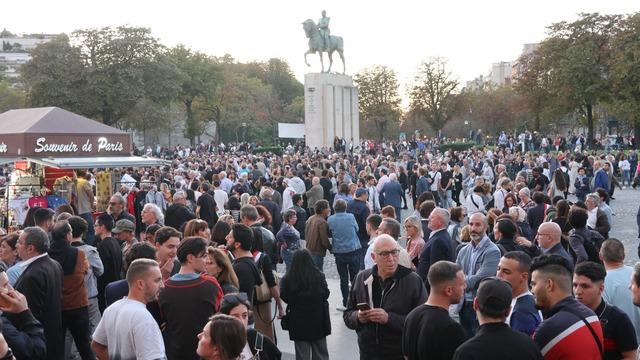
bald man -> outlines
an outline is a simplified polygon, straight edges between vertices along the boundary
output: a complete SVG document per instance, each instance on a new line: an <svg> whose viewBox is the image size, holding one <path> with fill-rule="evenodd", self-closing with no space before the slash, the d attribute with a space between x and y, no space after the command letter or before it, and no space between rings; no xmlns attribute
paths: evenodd
<svg viewBox="0 0 640 360"><path fill-rule="evenodd" d="M498 266L500 258L500 250L490 239L487 235L488 224L486 216L481 213L474 213L469 219L469 225L471 241L461 249L457 257L456 261L462 268L465 275L466 290L464 296L464 300L459 307L460 322L469 337L473 336L479 326L475 311L473 308L473 303L479 283L485 278L495 276Z"/></svg>
<svg viewBox="0 0 640 360"><path fill-rule="evenodd" d="M427 290L431 290L428 281L427 276L430 266L441 260L452 261L455 259L455 250L449 234L447 228L450 219L449 212L442 208L435 208L428 217L428 226L431 232L429 236L425 241L425 245L422 250L416 272L425 282Z"/></svg>
<svg viewBox="0 0 640 360"><path fill-rule="evenodd" d="M561 244L561 239L562 231L558 224L553 222L546 222L541 224L536 235L537 241L541 249L544 254L557 254L568 260L572 268L575 264L573 258Z"/></svg>
<svg viewBox="0 0 640 360"><path fill-rule="evenodd" d="M343 317L346 325L357 332L361 358L372 359L402 359L402 331L406 316L415 308L426 301L427 293L421 278L411 270L398 264L400 252L400 247L392 236L384 234L378 236L374 242L373 251L371 255L376 265L370 269L363 270L356 277L351 288L348 299L347 308L344 312Z"/></svg>

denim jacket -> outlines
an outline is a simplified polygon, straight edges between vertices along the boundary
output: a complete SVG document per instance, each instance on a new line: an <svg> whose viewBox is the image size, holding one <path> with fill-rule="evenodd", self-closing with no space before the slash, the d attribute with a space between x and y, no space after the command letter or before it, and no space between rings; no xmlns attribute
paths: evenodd
<svg viewBox="0 0 640 360"><path fill-rule="evenodd" d="M352 252L361 248L361 245L357 233L359 227L353 214L344 212L345 213L337 213L328 217L328 223L332 239L332 247L333 253L339 254Z"/></svg>

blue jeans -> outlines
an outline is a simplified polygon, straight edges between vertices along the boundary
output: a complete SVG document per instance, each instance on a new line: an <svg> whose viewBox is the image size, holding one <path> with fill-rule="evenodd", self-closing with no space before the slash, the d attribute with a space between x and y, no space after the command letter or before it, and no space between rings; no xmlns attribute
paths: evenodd
<svg viewBox="0 0 640 360"><path fill-rule="evenodd" d="M631 186L631 174L630 170L624 170L622 171L623 175L622 180L622 185L624 186L626 180L627 186Z"/></svg>
<svg viewBox="0 0 640 360"><path fill-rule="evenodd" d="M464 300L464 303L459 313L460 324L463 328L467 334L469 338L473 337L477 331L479 324L476 314L473 308L473 302L468 300Z"/></svg>
<svg viewBox="0 0 640 360"><path fill-rule="evenodd" d="M292 251L287 249L282 249L281 252L281 256L285 264L286 270L288 272L291 265L292 258L293 256L293 252L296 250Z"/></svg>
<svg viewBox="0 0 640 360"><path fill-rule="evenodd" d="M91 213L82 213L84 214L79 214L79 216L86 220L88 225L88 227L86 235L85 243L92 246L95 246L95 235L94 222L93 217Z"/></svg>
<svg viewBox="0 0 640 360"><path fill-rule="evenodd" d="M323 272L323 270L324 256L322 256L311 253L311 256L313 260L314 264L320 272Z"/></svg>
<svg viewBox="0 0 640 360"><path fill-rule="evenodd" d="M340 278L340 288L343 300L343 306L346 306L349 292L349 283L352 283L359 270L360 262L361 250L360 249L348 253L334 254L338 273Z"/></svg>

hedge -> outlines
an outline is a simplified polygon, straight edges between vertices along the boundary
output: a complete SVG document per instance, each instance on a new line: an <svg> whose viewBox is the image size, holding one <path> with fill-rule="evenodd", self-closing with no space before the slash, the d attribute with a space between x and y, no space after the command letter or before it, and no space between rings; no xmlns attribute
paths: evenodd
<svg viewBox="0 0 640 360"><path fill-rule="evenodd" d="M253 154L262 153L266 153L270 152L275 154L278 155L282 155L283 150L282 147L276 146L272 146L268 147L259 147L251 150Z"/></svg>
<svg viewBox="0 0 640 360"><path fill-rule="evenodd" d="M455 143L451 143L439 144L439 151L444 152L448 150L457 151L462 151L467 150L477 145L475 142L453 142Z"/></svg>

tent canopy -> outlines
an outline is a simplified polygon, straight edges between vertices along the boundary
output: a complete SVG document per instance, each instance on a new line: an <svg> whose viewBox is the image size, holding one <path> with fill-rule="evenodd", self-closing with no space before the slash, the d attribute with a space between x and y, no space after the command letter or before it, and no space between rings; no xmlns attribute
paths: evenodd
<svg viewBox="0 0 640 360"><path fill-rule="evenodd" d="M0 156L5 157L25 156L30 157L63 157L128 156L131 152L131 138L128 133L93 120L57 107L45 107L11 110L0 114Z"/></svg>
<svg viewBox="0 0 640 360"><path fill-rule="evenodd" d="M169 165L170 161L154 158L134 156L128 156L124 157L103 157L81 158L47 158L39 159L27 158L25 159L45 166L67 169L105 168L124 167L145 167Z"/></svg>

